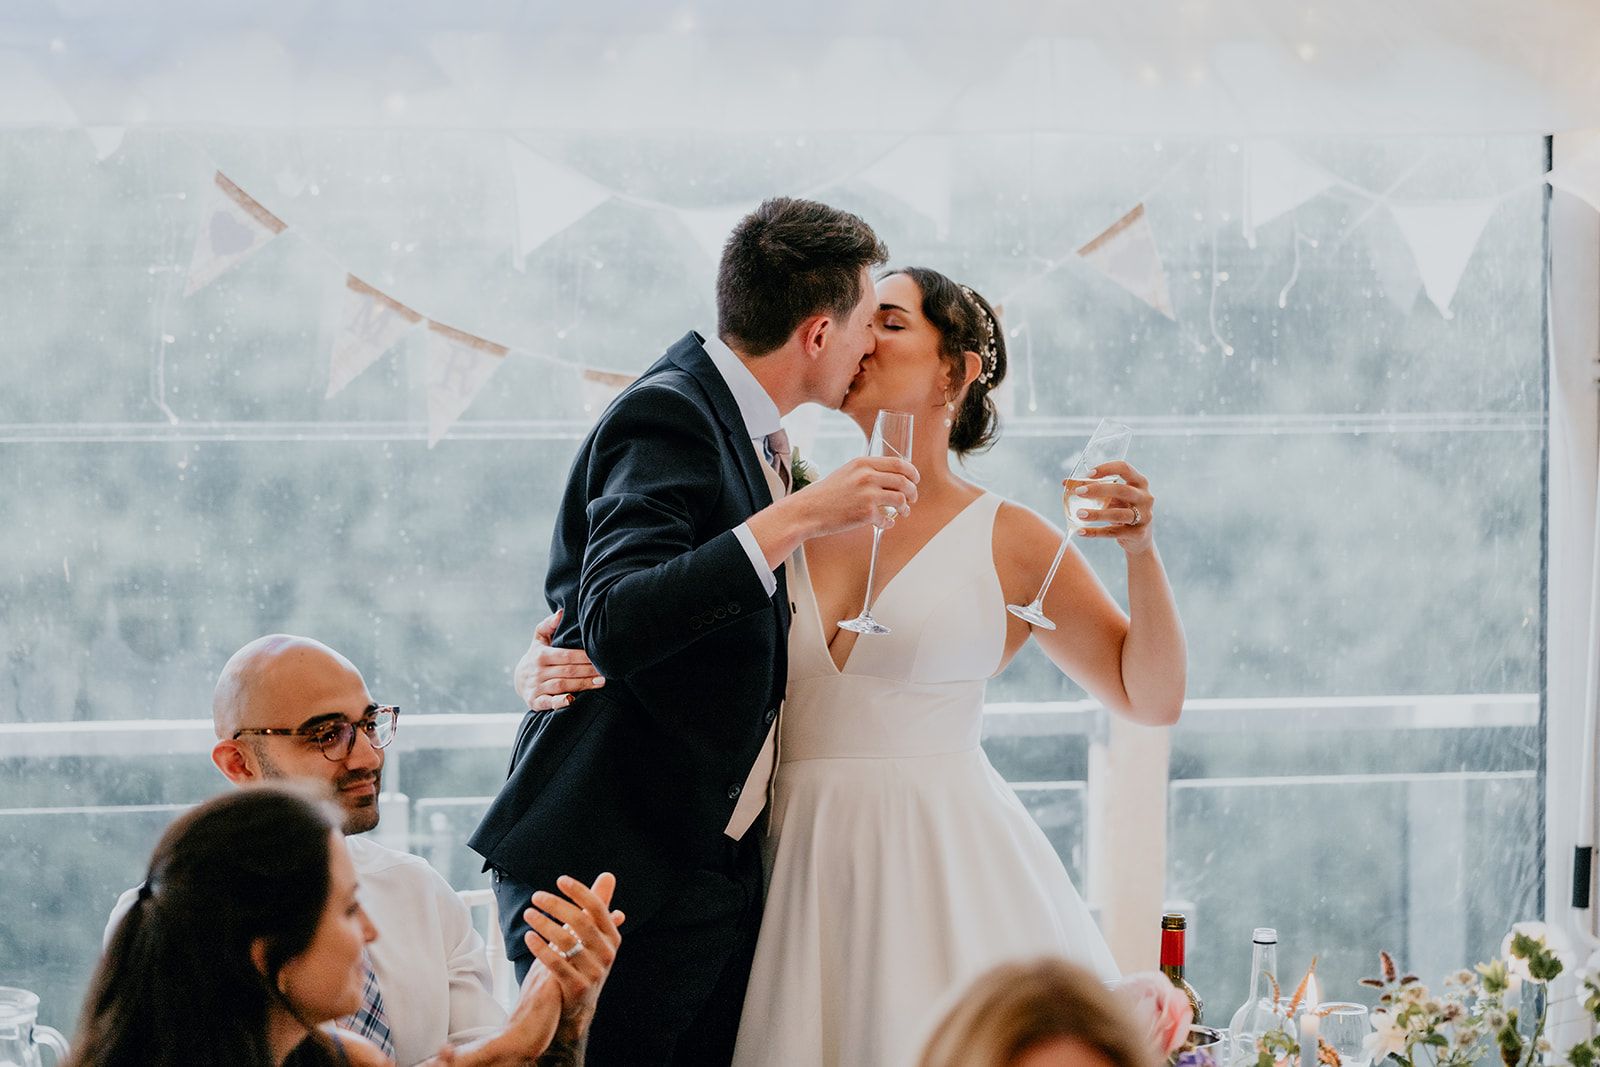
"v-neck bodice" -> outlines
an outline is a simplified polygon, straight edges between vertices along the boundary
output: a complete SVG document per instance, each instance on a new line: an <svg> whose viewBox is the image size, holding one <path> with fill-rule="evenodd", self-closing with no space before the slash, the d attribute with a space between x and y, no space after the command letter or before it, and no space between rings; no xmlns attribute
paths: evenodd
<svg viewBox="0 0 1600 1067"><path fill-rule="evenodd" d="M893 576L874 602L873 613L892 633L858 637L842 670L836 666L825 641L838 620L821 620L803 550L791 561L789 586L796 613L790 629L788 693L783 713L781 760L853 755L892 757L964 750L979 743L984 685L1001 665L1006 633L1005 603L993 562L993 526L1001 498L986 492L951 519Z"/></svg>

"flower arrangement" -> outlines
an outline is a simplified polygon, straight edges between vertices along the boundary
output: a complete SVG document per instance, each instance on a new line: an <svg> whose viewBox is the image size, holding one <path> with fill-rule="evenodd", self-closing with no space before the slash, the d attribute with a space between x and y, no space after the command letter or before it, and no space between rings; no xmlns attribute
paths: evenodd
<svg viewBox="0 0 1600 1067"><path fill-rule="evenodd" d="M1379 952L1379 977L1361 979L1363 985L1381 991L1362 1050L1375 1066L1392 1059L1397 1067L1473 1067L1494 1054L1505 1067L1531 1067L1544 1061L1552 1046L1544 1034L1550 1002L1548 987L1570 964L1570 953L1556 931L1542 923L1517 923L1502 944L1500 957L1445 977L1442 992L1435 994L1417 975L1403 972L1389 953ZM1307 983L1304 978L1294 996L1274 1013L1277 1024L1258 1039L1256 1067L1299 1067L1299 1045L1291 1024ZM1573 1067L1600 1067L1599 1037L1570 1049L1565 1060ZM1586 1009L1600 1022L1600 975L1585 976ZM1342 1067L1338 1052L1319 1038L1317 1067ZM1525 1025L1523 1004L1530 1005L1532 1026Z"/></svg>

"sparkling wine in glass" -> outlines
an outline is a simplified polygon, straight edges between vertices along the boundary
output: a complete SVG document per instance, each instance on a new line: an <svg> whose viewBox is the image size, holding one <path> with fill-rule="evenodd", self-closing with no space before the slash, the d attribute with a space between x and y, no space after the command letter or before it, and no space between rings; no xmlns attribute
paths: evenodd
<svg viewBox="0 0 1600 1067"><path fill-rule="evenodd" d="M1077 489L1088 484L1122 481L1117 476L1109 476L1096 479L1088 477L1089 472L1100 465L1126 458L1132 435L1131 427L1109 419L1102 419L1074 464L1063 486L1063 505L1068 528L1035 598L1027 605L1007 604L1007 611L1044 630L1053 630L1057 627L1043 612L1043 602L1067 549L1074 529L1105 527L1111 524L1099 518L1098 502L1076 496ZM1085 511L1087 517L1079 517L1078 511Z"/></svg>
<svg viewBox="0 0 1600 1067"><path fill-rule="evenodd" d="M880 410L877 415L869 446L869 455L896 457L911 462L913 417L910 413ZM881 635L891 633L890 629L874 618L871 611L876 564L883 527L875 525L874 530L864 604L861 612L856 618L839 622L839 627L861 634ZM892 520L896 517L896 508L886 505L883 509L887 519Z"/></svg>

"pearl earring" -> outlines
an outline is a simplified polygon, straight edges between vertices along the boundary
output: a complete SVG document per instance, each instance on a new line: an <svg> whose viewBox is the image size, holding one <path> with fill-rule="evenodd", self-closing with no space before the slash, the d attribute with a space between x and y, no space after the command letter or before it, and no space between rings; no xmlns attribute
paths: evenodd
<svg viewBox="0 0 1600 1067"><path fill-rule="evenodd" d="M952 401L946 404L947 415L943 421L946 428L950 428L953 424L953 418L955 411L955 403Z"/></svg>

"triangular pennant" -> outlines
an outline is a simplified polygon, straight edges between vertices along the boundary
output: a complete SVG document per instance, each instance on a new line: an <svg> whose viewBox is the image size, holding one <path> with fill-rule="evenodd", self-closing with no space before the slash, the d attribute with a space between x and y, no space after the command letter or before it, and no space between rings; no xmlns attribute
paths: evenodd
<svg viewBox="0 0 1600 1067"><path fill-rule="evenodd" d="M1245 198L1242 232L1253 247L1256 229L1323 192L1334 183L1333 177L1321 169L1307 162L1276 141L1263 141L1246 145Z"/></svg>
<svg viewBox="0 0 1600 1067"><path fill-rule="evenodd" d="M1600 211L1600 136L1594 131L1586 131L1582 134L1565 135L1557 141L1561 161L1545 176L1552 187L1579 197ZM1575 150L1569 148L1574 142L1580 146Z"/></svg>
<svg viewBox="0 0 1600 1067"><path fill-rule="evenodd" d="M114 154L120 147L126 131L126 126L86 126L84 129L94 148L97 162L103 162Z"/></svg>
<svg viewBox="0 0 1600 1067"><path fill-rule="evenodd" d="M340 328L334 342L330 357L330 375L326 397L331 398L362 373L404 336L422 321L421 315L351 275L347 275L345 297Z"/></svg>
<svg viewBox="0 0 1600 1067"><path fill-rule="evenodd" d="M928 136L915 136L907 138L887 154L860 174L861 180L893 196L933 222L936 237L942 240L948 237L951 208L951 163L949 141L943 138Z"/></svg>
<svg viewBox="0 0 1600 1067"><path fill-rule="evenodd" d="M1445 318L1454 317L1449 307L1461 278L1490 217L1498 205L1498 199L1430 204L1390 205L1391 212L1412 250L1425 291Z"/></svg>
<svg viewBox="0 0 1600 1067"><path fill-rule="evenodd" d="M286 229L287 225L218 171L215 175L212 192L200 225L189 270L185 296L191 295L248 257Z"/></svg>
<svg viewBox="0 0 1600 1067"><path fill-rule="evenodd" d="M506 347L433 321L428 321L429 343L427 380L428 400L428 442L431 449L470 405L486 382L502 364L509 351Z"/></svg>
<svg viewBox="0 0 1600 1067"><path fill-rule="evenodd" d="M635 380L637 376L614 372L591 369L585 369L581 371L580 382L585 413L597 418L623 389Z"/></svg>
<svg viewBox="0 0 1600 1067"><path fill-rule="evenodd" d="M517 210L517 229L514 246L514 264L517 270L524 270L527 255L610 198L611 192L584 176L538 154L520 142L508 138L507 147L515 189Z"/></svg>
<svg viewBox="0 0 1600 1067"><path fill-rule="evenodd" d="M1144 208L1141 202L1106 230L1076 251L1079 256L1106 276L1152 306L1167 318L1175 320L1164 270Z"/></svg>
<svg viewBox="0 0 1600 1067"><path fill-rule="evenodd" d="M704 209L676 209L675 213L700 248L706 253L713 263L719 263L727 239L736 224L752 210L756 204L726 206Z"/></svg>

